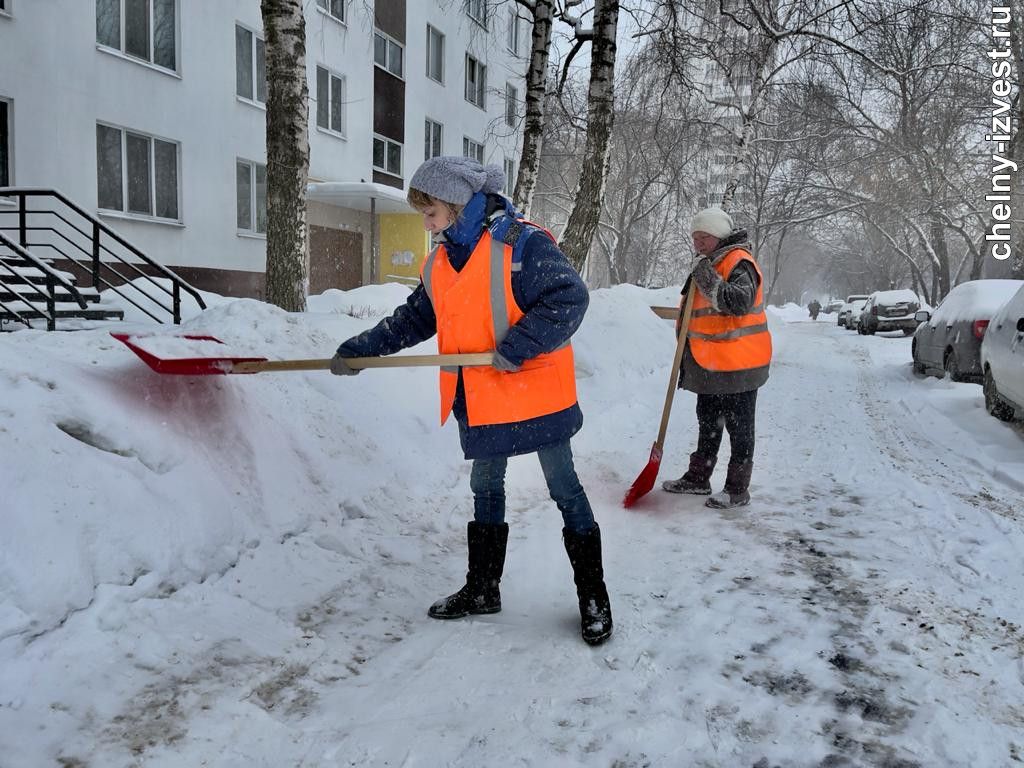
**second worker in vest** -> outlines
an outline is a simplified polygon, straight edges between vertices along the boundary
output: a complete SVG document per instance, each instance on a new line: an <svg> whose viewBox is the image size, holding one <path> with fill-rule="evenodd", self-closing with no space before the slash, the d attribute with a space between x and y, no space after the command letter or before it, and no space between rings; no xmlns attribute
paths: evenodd
<svg viewBox="0 0 1024 768"><path fill-rule="evenodd" d="M711 494L710 481L725 430L730 434L731 452L723 491L710 496L706 503L708 507L729 508L748 505L755 438L755 414L757 390L768 379L772 348L764 307L762 274L752 255L745 230L734 229L731 217L720 208L708 208L695 215L691 227L694 247L700 258L683 288L684 297L692 279L696 287L678 386L697 394L696 412L699 430L697 449L691 454L687 471L679 479L663 482L663 489L672 493Z"/></svg>
<svg viewBox="0 0 1024 768"><path fill-rule="evenodd" d="M582 426L582 413L577 402L571 337L580 325L589 302L587 287L546 231L521 219L510 201L499 194L504 184L503 170L462 157L435 157L421 164L410 181L409 203L421 213L436 245L423 263L420 284L387 320L341 344L330 368L336 374L357 373L344 362L348 357L388 355L437 335L440 354L495 351L493 366L442 368L440 372L441 424L454 412L465 457L473 461L470 480L474 501L474 518L467 526L468 570L464 587L433 604L427 613L434 619L452 619L501 611L500 586L509 528L505 521L505 476L508 457L536 452L550 493L563 517L563 539L576 582L583 640L592 645L604 642L613 632L610 604L603 577L601 533L574 468L570 439Z"/></svg>

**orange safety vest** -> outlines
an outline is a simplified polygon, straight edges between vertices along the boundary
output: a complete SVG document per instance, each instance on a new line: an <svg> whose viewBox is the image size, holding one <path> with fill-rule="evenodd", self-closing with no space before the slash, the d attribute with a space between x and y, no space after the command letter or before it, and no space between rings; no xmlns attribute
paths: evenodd
<svg viewBox="0 0 1024 768"><path fill-rule="evenodd" d="M439 353L447 354L493 351L524 313L515 301L511 285L512 267L512 246L493 238L488 229L478 241L465 266L459 273L450 264L444 245L438 245L428 256L421 269L421 279L435 311ZM510 373L499 371L490 366L464 367L462 372L469 426L513 423L556 413L577 403L573 351L568 341L560 348L525 361L519 371ZM446 366L440 368L441 424L445 423L451 412L456 392L459 368Z"/></svg>
<svg viewBox="0 0 1024 768"><path fill-rule="evenodd" d="M754 267L759 279L754 305L749 313L740 316L721 314L699 290L695 292L687 335L691 353L696 363L706 370L716 372L729 372L759 368L769 365L772 354L772 344L764 309L762 276L759 267L748 252L741 248L730 250L714 267L724 281L744 258Z"/></svg>

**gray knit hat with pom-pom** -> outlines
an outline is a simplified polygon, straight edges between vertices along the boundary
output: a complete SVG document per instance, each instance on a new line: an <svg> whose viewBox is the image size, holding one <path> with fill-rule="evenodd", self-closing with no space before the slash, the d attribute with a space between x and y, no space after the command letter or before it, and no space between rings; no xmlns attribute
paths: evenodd
<svg viewBox="0 0 1024 768"><path fill-rule="evenodd" d="M439 200L456 205L466 205L475 192L496 193L502 191L505 181L505 175L501 167L496 165L485 166L470 158L454 156L437 156L426 161L414 172L409 186Z"/></svg>

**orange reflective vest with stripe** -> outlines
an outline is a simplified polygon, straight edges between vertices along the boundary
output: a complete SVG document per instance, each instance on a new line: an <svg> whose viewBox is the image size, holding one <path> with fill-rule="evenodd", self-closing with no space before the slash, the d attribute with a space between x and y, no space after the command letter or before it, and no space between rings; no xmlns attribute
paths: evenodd
<svg viewBox="0 0 1024 768"><path fill-rule="evenodd" d="M733 269L743 260L747 260L756 271L759 281L754 305L748 314L737 316L720 313L699 290L695 292L692 312L687 334L691 353L696 363L707 371L726 372L754 369L769 365L772 354L772 344L764 309L762 276L759 268L749 253L740 247L728 252L713 266L723 280L727 280Z"/></svg>
<svg viewBox="0 0 1024 768"><path fill-rule="evenodd" d="M437 245L424 262L420 276L433 305L437 322L438 351L442 354L493 351L524 313L515 300L512 290L512 272L521 265L512 263L513 247L493 238L489 230L485 230L462 270L458 272L451 266L444 245ZM547 415L569 408L577 402L573 353L568 342L560 348L525 361L519 371L511 373L499 371L490 366L464 367L462 371L468 421L470 426L514 423ZM443 425L451 412L456 393L459 367L442 367L440 371L440 417Z"/></svg>

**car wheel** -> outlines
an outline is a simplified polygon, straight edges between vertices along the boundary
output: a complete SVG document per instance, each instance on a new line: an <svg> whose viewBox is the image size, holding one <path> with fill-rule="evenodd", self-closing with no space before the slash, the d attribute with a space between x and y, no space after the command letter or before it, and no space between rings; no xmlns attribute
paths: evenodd
<svg viewBox="0 0 1024 768"><path fill-rule="evenodd" d="M924 365L918 361L917 356L916 341L912 346L912 369L914 374L921 375L926 375L926 369Z"/></svg>
<svg viewBox="0 0 1024 768"><path fill-rule="evenodd" d="M1014 416L1014 409L999 399L997 388L990 368L986 367L984 374L983 385L983 390L986 409L990 415L1002 421L1011 421Z"/></svg>
<svg viewBox="0 0 1024 768"><path fill-rule="evenodd" d="M949 350L944 357L944 370L952 381L957 382L963 382L964 378L959 368L956 354L954 350Z"/></svg>

